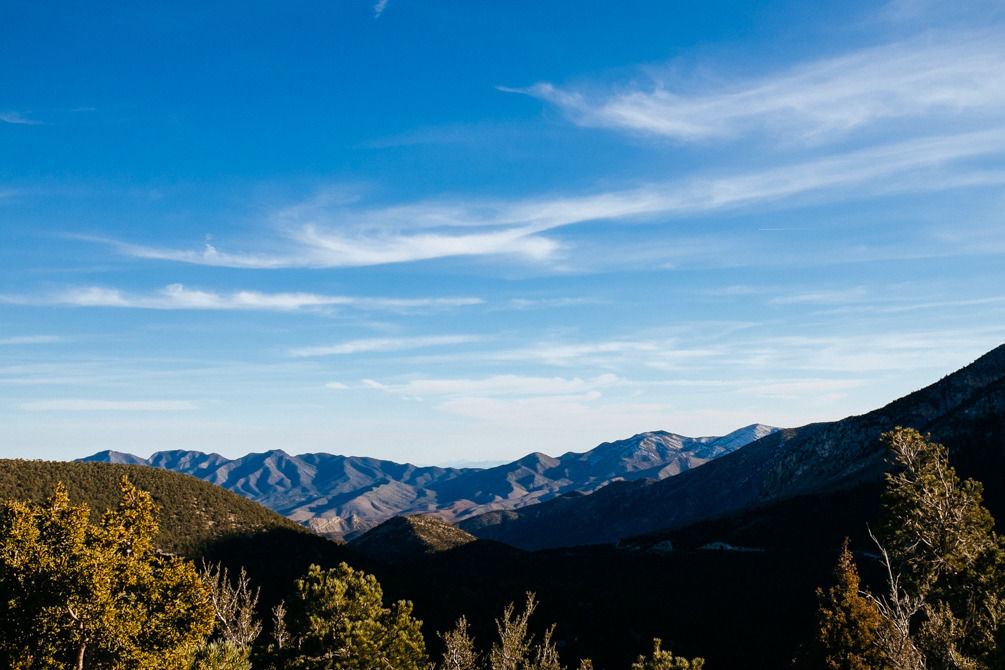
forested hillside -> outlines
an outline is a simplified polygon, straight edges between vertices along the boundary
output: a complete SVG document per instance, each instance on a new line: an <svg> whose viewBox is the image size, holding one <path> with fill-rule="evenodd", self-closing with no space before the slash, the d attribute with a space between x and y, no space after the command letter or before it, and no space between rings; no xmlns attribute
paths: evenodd
<svg viewBox="0 0 1005 670"><path fill-rule="evenodd" d="M0 500L10 499L40 502L51 496L55 484L60 481L68 488L71 504L85 503L97 514L118 504L120 479L125 475L141 489L149 492L160 507L161 530L156 539L158 547L165 551L187 555L198 555L209 550L216 544L235 538L245 538L277 531L311 534L303 527L260 505L219 487L190 476L143 466L99 463L58 462L0 459Z"/></svg>

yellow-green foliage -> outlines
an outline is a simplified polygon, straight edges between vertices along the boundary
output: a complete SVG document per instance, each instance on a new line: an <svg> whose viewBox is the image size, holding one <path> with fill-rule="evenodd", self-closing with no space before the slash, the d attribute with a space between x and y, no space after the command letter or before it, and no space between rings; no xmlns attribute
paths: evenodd
<svg viewBox="0 0 1005 670"><path fill-rule="evenodd" d="M924 653L928 668L973 670L1001 666L1004 655L999 643L1005 630L1001 622L1005 621L1005 553L1000 539L993 532L994 520L982 503L982 484L971 479L961 481L949 463L947 448L912 429L898 428L881 436L897 469L888 476L884 502L885 516L878 538L890 561L891 572L897 576L890 595L913 603L910 619L911 643Z"/></svg>
<svg viewBox="0 0 1005 670"><path fill-rule="evenodd" d="M949 464L947 449L912 429L898 428L881 436L895 470L889 475L883 499L884 517L879 528L877 547L887 573L887 590L881 599L860 590L858 575L846 546L835 573L837 583L826 595L820 590L819 634L803 655L804 667L856 670L879 668L928 668L932 670L983 670L1005 667L1005 657L1000 644L1005 630L1005 550L993 530L994 520L982 504L982 485L974 480L961 480Z"/></svg>
<svg viewBox="0 0 1005 670"><path fill-rule="evenodd" d="M307 575L298 580L285 622L289 637L282 647L274 650L276 667L315 670L335 668L342 670L374 670L380 668L399 670L426 670L428 663L424 641L420 631L421 622L412 617L412 604L406 601L399 601L391 608L384 608L382 588L374 576L356 571L344 563L328 571L312 564Z"/></svg>
<svg viewBox="0 0 1005 670"><path fill-rule="evenodd" d="M650 657L640 656L632 666L632 670L702 670L704 666L704 659L698 658L689 660L681 657L674 656L671 652L661 649L661 640L657 638L654 642L654 651Z"/></svg>
<svg viewBox="0 0 1005 670"><path fill-rule="evenodd" d="M0 654L12 667L129 670L182 670L187 667L191 650L212 630L214 613L208 592L190 561L156 553L152 541L158 530L157 509L150 496L122 478L118 507L105 513L97 526L89 523L89 506L71 504L65 486L58 484L53 495L42 504L9 501L0 504Z"/></svg>

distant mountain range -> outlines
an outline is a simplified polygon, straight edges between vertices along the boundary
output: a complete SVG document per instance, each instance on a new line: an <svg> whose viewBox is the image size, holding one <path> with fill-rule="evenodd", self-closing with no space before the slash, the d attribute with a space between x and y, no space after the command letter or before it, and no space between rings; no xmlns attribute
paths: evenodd
<svg viewBox="0 0 1005 670"><path fill-rule="evenodd" d="M608 543L744 511L749 521L752 511L804 496L808 505L842 491L866 487L876 492L887 466L879 435L898 426L915 428L947 446L962 475L984 481L987 501L993 509L1005 507L1005 486L1000 475L1005 471L1005 344L966 367L925 388L864 415L775 432L706 465L667 479L615 482L587 496L564 496L527 508L495 511L459 522L459 527L477 537L497 540L525 549ZM774 512L767 511L759 515L770 517Z"/></svg>
<svg viewBox="0 0 1005 670"><path fill-rule="evenodd" d="M158 452L147 459L108 450L80 460L151 466L192 475L244 496L328 536L350 539L396 515L427 513L453 523L492 511L518 509L568 494L588 494L619 480L666 479L690 470L776 432L776 428L755 424L721 437L692 438L661 431L640 434L628 439L602 444L584 453L569 452L555 459L538 451L511 463L486 469L423 467L370 458L319 453L294 456L278 450L229 459L217 454L178 450Z"/></svg>

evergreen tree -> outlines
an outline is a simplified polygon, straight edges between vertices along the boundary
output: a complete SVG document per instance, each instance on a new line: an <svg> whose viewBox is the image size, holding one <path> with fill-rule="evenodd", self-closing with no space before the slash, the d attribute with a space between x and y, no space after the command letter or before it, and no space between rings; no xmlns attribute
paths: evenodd
<svg viewBox="0 0 1005 670"><path fill-rule="evenodd" d="M910 633L914 645L924 653L927 667L942 670L989 668L999 655L997 640L1005 612L1005 553L993 530L994 520L982 504L982 484L972 480L961 481L948 462L948 450L914 430L898 428L882 437L898 470L888 476L884 502L885 517L879 531L879 545L886 562L892 586L887 610L912 617L907 625L893 617L888 618Z"/></svg>
<svg viewBox="0 0 1005 670"><path fill-rule="evenodd" d="M355 570L344 563L329 571L312 564L307 575L298 581L287 613L281 616L285 630L283 643L274 645L273 656L276 667L312 670L425 670L428 663L423 639L420 632L421 622L412 617L412 604L406 601L398 601L391 609L383 607L383 592L375 577Z"/></svg>
<svg viewBox="0 0 1005 670"><path fill-rule="evenodd" d="M446 645L441 670L532 670L565 670L560 661L556 645L552 640L555 628L554 624L545 631L540 642L535 644L534 637L529 631L529 621L537 606L535 595L528 591L523 611L516 612L514 602L507 605L501 618L496 620L499 641L493 644L486 658L486 662L482 663L469 634L466 618L461 617L453 631L439 635ZM592 661L585 659L580 661L579 670L593 670Z"/></svg>
<svg viewBox="0 0 1005 670"><path fill-rule="evenodd" d="M504 610L503 617L496 622L500 641L493 644L488 658L490 670L564 670L560 664L556 647L551 641L555 628L554 624L545 631L541 643L535 645L528 629L529 620L537 606L534 593L527 593L525 608L521 613L515 613L514 603L510 603Z"/></svg>
<svg viewBox="0 0 1005 670"><path fill-rule="evenodd" d="M886 670L892 668L880 645L879 638L883 635L888 624L881 615L874 601L860 591L860 578L846 539L834 571L835 584L825 592L821 588L817 588L818 609L816 635L812 642L803 648L797 661L797 667L807 670Z"/></svg>

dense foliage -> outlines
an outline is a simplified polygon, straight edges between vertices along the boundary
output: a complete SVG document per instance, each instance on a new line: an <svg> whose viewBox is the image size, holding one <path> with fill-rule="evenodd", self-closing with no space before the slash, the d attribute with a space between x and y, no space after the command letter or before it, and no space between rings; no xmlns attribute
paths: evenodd
<svg viewBox="0 0 1005 670"><path fill-rule="evenodd" d="M253 667L358 670L424 670L431 669L419 621L412 616L412 604L403 600L385 608L382 588L375 577L342 564L327 570L314 565L294 586L288 602L274 607L270 642L260 640L262 625L257 614L258 593L243 570L233 579L218 565L205 565L200 573L190 560L156 551L159 509L151 495L122 478L119 505L93 524L86 504L72 504L66 487L57 483L54 494L42 503L9 500L0 506L0 662L17 669L202 670L249 670ZM537 605L529 593L525 609L517 613L511 603L497 622L499 640L486 652L478 653L463 618L455 630L440 637L447 642L442 667L457 670L563 670L550 627L536 644L527 624ZM702 660L687 661L662 650L657 639L652 657L640 657L633 670L701 669ZM579 670L593 670L590 661L581 661Z"/></svg>
<svg viewBox="0 0 1005 670"><path fill-rule="evenodd" d="M274 667L313 670L336 668L343 670L376 670L383 668L398 670L424 670L428 664L424 641L420 631L421 623L411 616L412 604L401 600L391 608L384 608L382 589L374 576L356 571L343 562L337 568L326 570L312 565L307 575L297 581L288 612L283 618L284 636L275 642L270 655Z"/></svg>
<svg viewBox="0 0 1005 670"><path fill-rule="evenodd" d="M213 608L208 594L191 562L157 553L152 543L158 529L157 510L149 494L123 479L118 508L106 512L97 525L90 524L88 506L70 504L66 488L58 484L54 493L43 505L10 500L0 505L0 652L11 668L145 669L184 670L191 652L213 626Z"/></svg>
<svg viewBox="0 0 1005 670"><path fill-rule="evenodd" d="M815 645L820 667L961 670L981 670L1002 667L1005 651L999 643L1005 633L1005 549L993 530L994 520L982 504L982 485L971 479L961 480L948 462L948 450L914 430L898 428L882 436L896 470L887 476L887 487L883 498L884 516L875 539L887 575L886 594L880 598L859 590L850 555L844 552L836 574L838 583L820 603L820 632Z"/></svg>

